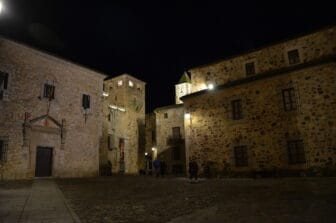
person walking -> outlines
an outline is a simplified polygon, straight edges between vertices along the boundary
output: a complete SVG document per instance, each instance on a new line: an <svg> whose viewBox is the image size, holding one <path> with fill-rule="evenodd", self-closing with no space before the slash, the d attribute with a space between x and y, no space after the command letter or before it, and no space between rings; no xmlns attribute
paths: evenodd
<svg viewBox="0 0 336 223"><path fill-rule="evenodd" d="M189 162L189 174L190 180L196 179L195 180L196 182L198 179L198 166L197 162L193 159Z"/></svg>
<svg viewBox="0 0 336 223"><path fill-rule="evenodd" d="M155 176L158 177L159 177L160 173L160 161L157 159L156 158L153 162L154 172L155 170Z"/></svg>

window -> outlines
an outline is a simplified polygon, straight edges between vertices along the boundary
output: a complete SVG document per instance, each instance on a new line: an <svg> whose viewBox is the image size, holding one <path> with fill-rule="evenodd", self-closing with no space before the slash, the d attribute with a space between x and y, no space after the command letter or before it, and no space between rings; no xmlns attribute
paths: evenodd
<svg viewBox="0 0 336 223"><path fill-rule="evenodd" d="M231 102L232 108L232 117L234 120L238 120L243 118L242 107L242 100L240 99L236 100L234 100Z"/></svg>
<svg viewBox="0 0 336 223"><path fill-rule="evenodd" d="M111 150L115 147L115 139L114 135L110 134L108 136L108 149Z"/></svg>
<svg viewBox="0 0 336 223"><path fill-rule="evenodd" d="M7 141L1 140L0 141L0 162L5 162L7 159L7 150L8 146L6 142Z"/></svg>
<svg viewBox="0 0 336 223"><path fill-rule="evenodd" d="M296 49L288 51L288 61L290 65L300 63L300 60L299 53L298 49Z"/></svg>
<svg viewBox="0 0 336 223"><path fill-rule="evenodd" d="M177 147L172 147L172 159L176 161L180 160L181 158L181 150L179 146L175 146Z"/></svg>
<svg viewBox="0 0 336 223"><path fill-rule="evenodd" d="M90 96L85 94L83 94L82 97L82 107L85 109L89 109L90 107Z"/></svg>
<svg viewBox="0 0 336 223"><path fill-rule="evenodd" d="M252 75L256 74L255 73L255 66L254 62L248 62L250 63L246 63L245 66L246 74L247 76Z"/></svg>
<svg viewBox="0 0 336 223"><path fill-rule="evenodd" d="M173 127L172 129L172 133L173 139L180 139L181 137L180 131L180 127Z"/></svg>
<svg viewBox="0 0 336 223"><path fill-rule="evenodd" d="M8 86L8 74L0 71L0 99L1 101L4 97L5 91L7 90Z"/></svg>
<svg viewBox="0 0 336 223"><path fill-rule="evenodd" d="M48 98L50 99L48 100L50 100L54 99L55 91L55 86L50 84L44 84L44 90L43 97Z"/></svg>
<svg viewBox="0 0 336 223"><path fill-rule="evenodd" d="M133 82L129 80L128 83L129 87L134 87L134 83Z"/></svg>
<svg viewBox="0 0 336 223"><path fill-rule="evenodd" d="M247 150L247 146L237 146L235 147L234 148L234 154L236 167L239 167L248 166L248 161Z"/></svg>
<svg viewBox="0 0 336 223"><path fill-rule="evenodd" d="M117 86L122 86L123 85L123 81L122 80L118 80L117 82Z"/></svg>
<svg viewBox="0 0 336 223"><path fill-rule="evenodd" d="M168 117L168 113L164 113L164 118L167 119Z"/></svg>
<svg viewBox="0 0 336 223"><path fill-rule="evenodd" d="M296 99L295 92L294 88L287 88L289 89L284 89L282 92L284 106L284 110L287 111L291 111L296 110L297 106L296 103Z"/></svg>
<svg viewBox="0 0 336 223"><path fill-rule="evenodd" d="M108 114L108 121L111 122L111 114Z"/></svg>
<svg viewBox="0 0 336 223"><path fill-rule="evenodd" d="M289 141L287 142L288 152L288 156L289 164L297 164L304 163L306 162L305 157L304 147L303 142L302 140L292 140L294 141Z"/></svg>

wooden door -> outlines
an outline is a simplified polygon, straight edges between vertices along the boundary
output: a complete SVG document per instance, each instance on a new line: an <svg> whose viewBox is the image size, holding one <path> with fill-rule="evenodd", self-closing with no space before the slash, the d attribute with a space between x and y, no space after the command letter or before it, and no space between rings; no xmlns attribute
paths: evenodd
<svg viewBox="0 0 336 223"><path fill-rule="evenodd" d="M38 177L46 177L51 176L52 166L52 148L46 147L37 147L36 152L36 163L35 176Z"/></svg>

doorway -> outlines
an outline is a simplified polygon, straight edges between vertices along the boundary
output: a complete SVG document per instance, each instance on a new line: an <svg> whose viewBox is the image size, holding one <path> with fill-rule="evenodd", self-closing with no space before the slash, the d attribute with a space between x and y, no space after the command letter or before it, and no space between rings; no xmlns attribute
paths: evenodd
<svg viewBox="0 0 336 223"><path fill-rule="evenodd" d="M52 148L48 147L37 147L36 152L36 161L35 176L38 177L46 177L51 176L52 168Z"/></svg>

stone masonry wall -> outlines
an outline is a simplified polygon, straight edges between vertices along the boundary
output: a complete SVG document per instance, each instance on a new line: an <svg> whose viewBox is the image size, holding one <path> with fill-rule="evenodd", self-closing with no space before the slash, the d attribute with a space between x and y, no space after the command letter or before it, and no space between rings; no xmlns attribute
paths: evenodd
<svg viewBox="0 0 336 223"><path fill-rule="evenodd" d="M144 139L145 135L144 131L145 117L145 83L129 75L124 74L105 81L105 91L109 93L109 96L104 99L104 130L103 143L100 154L101 154L101 163L107 162L109 159L112 163L112 172L122 172L120 164L121 152L118 140L123 139L125 143L124 149L125 173L132 174L138 173L140 163L144 161L139 161L139 153L144 154ZM109 149L107 140L109 134L114 138L114 144L113 149ZM122 81L122 85L118 86L118 81ZM134 85L130 87L129 82L130 80ZM116 108L111 108L110 105L118 107ZM111 120L108 121L109 114ZM124 109L124 110L117 109L119 108Z"/></svg>
<svg viewBox="0 0 336 223"><path fill-rule="evenodd" d="M283 68L288 66L288 58L287 53L289 50L298 49L301 61L305 63L321 57L327 56L332 54L336 54L336 27L333 27L301 37L250 52L211 64L190 69L192 85L192 91L195 92L205 89L207 84L211 83L218 85L246 77L245 64L249 62L254 62L256 74L263 73L271 70Z"/></svg>
<svg viewBox="0 0 336 223"><path fill-rule="evenodd" d="M156 143L157 154L158 158L167 161L167 171L172 172L174 165L180 165L183 172L185 165L185 154L184 141L185 137L184 126L184 108L182 104L178 105L175 105L159 108L155 110L156 118ZM181 155L179 160L173 160L173 153L172 149L177 145L180 149L180 155ZM179 140L175 141L173 138L173 127L179 127L181 136Z"/></svg>
<svg viewBox="0 0 336 223"><path fill-rule="evenodd" d="M183 99L186 111L191 113L191 119L185 121L187 144L187 156L196 158L199 164L204 166L208 161L214 162L217 169L221 171L229 164L231 170L238 171L264 170L276 168L287 169L305 169L311 167L336 167L336 118L335 114L336 106L336 62L329 63L312 66L273 77L213 91L205 92L203 94L187 97ZM290 165L288 161L287 140L303 139L306 163ZM298 107L297 111L288 112L284 111L282 95L282 90L294 86ZM248 153L248 167L236 167L234 158L233 147L246 144ZM232 120L231 100L242 99L243 120ZM328 37L327 33L322 36Z"/></svg>
<svg viewBox="0 0 336 223"><path fill-rule="evenodd" d="M57 177L71 177L94 176L98 174L98 158L99 139L101 135L101 110L102 106L101 97L103 80L105 76L30 48L1 38L0 43L0 70L9 73L8 100L0 101L0 137L8 138L8 147L7 162L3 165L2 174L3 179L18 179L34 177L35 169L36 147L41 146L53 147L52 176ZM37 126L35 130L27 131L28 145L23 148L23 126L25 118L25 113L29 114L29 121L47 114L48 106L50 116L60 123L64 120L65 130L62 137L64 141L63 148L61 148L61 135L59 129L51 124L47 126L47 119L44 126ZM43 98L43 87L46 82L55 84L55 99L49 103L48 99ZM82 105L82 94L90 95L91 107L86 116Z"/></svg>

